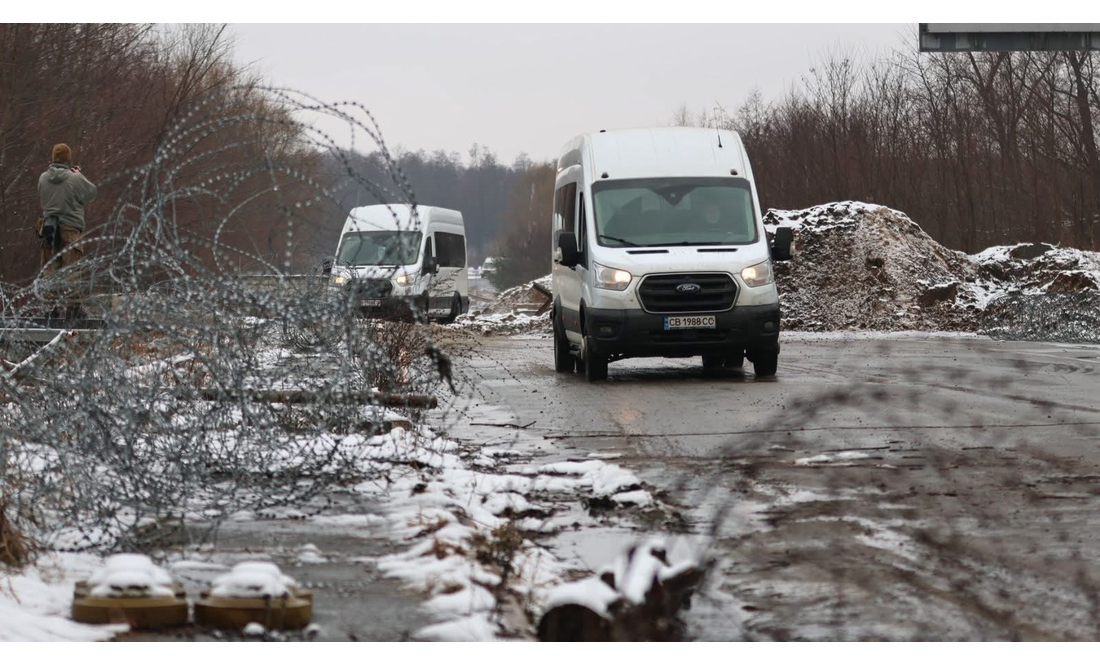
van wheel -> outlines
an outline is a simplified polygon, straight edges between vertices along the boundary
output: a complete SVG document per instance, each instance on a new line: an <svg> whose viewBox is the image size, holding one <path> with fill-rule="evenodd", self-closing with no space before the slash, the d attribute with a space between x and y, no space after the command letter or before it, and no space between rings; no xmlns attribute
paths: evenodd
<svg viewBox="0 0 1100 665"><path fill-rule="evenodd" d="M554 361L556 373L573 373L577 363L575 357L571 354L569 344L564 332L560 330L556 318L553 327L554 349Z"/></svg>
<svg viewBox="0 0 1100 665"><path fill-rule="evenodd" d="M586 379L590 382L597 382L606 381L608 374L608 361L607 357L590 351L591 347L591 339L586 339L586 355L584 363L584 371Z"/></svg>
<svg viewBox="0 0 1100 665"><path fill-rule="evenodd" d="M461 313L462 307L460 296L457 293L453 296L450 313L441 322L444 324L449 324L453 323Z"/></svg>
<svg viewBox="0 0 1100 665"><path fill-rule="evenodd" d="M775 375L777 371L778 357L778 349L771 351L760 351L755 353L753 359L753 368L754 372L757 377L770 377Z"/></svg>

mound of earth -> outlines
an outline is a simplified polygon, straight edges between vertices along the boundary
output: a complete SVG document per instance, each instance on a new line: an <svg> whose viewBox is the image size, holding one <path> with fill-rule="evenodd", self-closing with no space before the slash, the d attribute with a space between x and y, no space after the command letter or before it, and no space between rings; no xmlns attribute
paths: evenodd
<svg viewBox="0 0 1100 665"><path fill-rule="evenodd" d="M456 321L456 325L482 334L493 335L505 335L550 330L549 308L552 301L551 290L551 276L548 275L522 285L505 290L489 303L479 306L471 305L470 313L461 317Z"/></svg>
<svg viewBox="0 0 1100 665"><path fill-rule="evenodd" d="M942 247L903 213L886 207L856 202L839 202L796 211L770 210L764 220L769 231L781 226L793 227L796 246L791 261L775 265L786 330L983 331L989 327L985 320L995 309L998 325L1012 325L1009 312L1022 311L1040 295L1062 293L1095 293L1100 287L1100 254L1045 244L1027 244L993 247L973 256ZM1080 298L1056 300L1046 298L1042 303L1084 302ZM992 306L1012 300L1013 306Z"/></svg>
<svg viewBox="0 0 1100 665"><path fill-rule="evenodd" d="M480 309L479 315L520 314L533 314L544 308L551 299L551 276L548 275L522 285L505 290L492 302Z"/></svg>

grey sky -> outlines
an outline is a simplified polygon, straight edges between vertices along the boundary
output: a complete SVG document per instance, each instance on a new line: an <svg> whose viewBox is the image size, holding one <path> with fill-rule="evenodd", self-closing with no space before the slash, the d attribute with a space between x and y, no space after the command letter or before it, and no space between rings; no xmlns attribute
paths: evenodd
<svg viewBox="0 0 1100 665"><path fill-rule="evenodd" d="M916 24L597 25L499 24L399 25L233 24L238 60L254 64L271 84L300 90L326 101L355 100L373 111L389 144L414 149L458 151L464 158L473 142L492 149L507 164L523 151L535 159L554 158L561 145L578 133L606 128L668 124L682 103L694 112L721 105L732 112L756 86L768 100L776 98L808 71L815 59L834 49L868 56L895 48L914 48ZM324 123L324 130L346 134L336 123Z"/></svg>

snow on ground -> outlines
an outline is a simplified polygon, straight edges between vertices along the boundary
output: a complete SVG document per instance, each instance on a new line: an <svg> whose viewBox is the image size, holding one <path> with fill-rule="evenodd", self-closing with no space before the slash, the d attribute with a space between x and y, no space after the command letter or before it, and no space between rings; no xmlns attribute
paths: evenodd
<svg viewBox="0 0 1100 665"><path fill-rule="evenodd" d="M546 314L541 315L522 313L503 312L492 314L466 314L459 317L453 325L462 329L484 335L514 335L533 331L550 330L550 320Z"/></svg>
<svg viewBox="0 0 1100 665"><path fill-rule="evenodd" d="M424 609L439 622L416 633L418 639L481 640L508 636L518 627L500 619L504 602L519 603L536 615L544 609L553 589L562 584L567 567L545 545L532 541L533 535L552 533L593 521L577 508L583 499L603 499L622 506L642 506L655 503L636 476L613 464L599 460L572 461L532 467L520 461L496 463L493 468L471 468L456 451L445 453L436 474L404 477L391 486L386 505L392 534L411 543L404 552L378 560L377 566L384 574L403 580L407 586L428 596ZM493 448L480 450L477 460L509 458Z"/></svg>
<svg viewBox="0 0 1100 665"><path fill-rule="evenodd" d="M101 564L99 557L83 554L53 553L43 555L35 565L20 573L0 573L0 642L27 641L93 641L109 639L116 634L128 630L126 625L87 625L74 622L68 618L76 580L86 580Z"/></svg>
<svg viewBox="0 0 1100 665"><path fill-rule="evenodd" d="M601 499L613 505L645 507L656 503L635 475L610 462L592 458L533 466L522 460L510 461L516 451L503 447L479 447L475 454L452 440L438 437L426 428L411 433L398 426L390 432L372 437L351 435L334 442L323 436L317 445L357 446L372 469L387 468L393 480L387 488L370 481L355 488L383 506L382 515L312 515L285 513L282 518L304 517L339 529L381 531L406 546L403 552L377 560L378 569L425 596L424 610L437 622L414 635L419 639L482 640L507 637L520 628L502 621L502 601L518 603L538 615L555 587L563 583L567 565L531 538L594 522L580 506L584 500ZM104 640L127 628L84 626L67 620L75 581L87 580L104 587L141 585L148 593L170 595L171 577L144 556L124 554L102 559L93 555L51 555L21 575L0 575L0 609L11 621L0 622L0 640ZM225 567L184 560L170 566L174 572L224 573L212 579L214 595L279 595L294 582L270 562L239 563L226 573ZM307 544L299 549L297 561L301 566L326 561L318 548Z"/></svg>

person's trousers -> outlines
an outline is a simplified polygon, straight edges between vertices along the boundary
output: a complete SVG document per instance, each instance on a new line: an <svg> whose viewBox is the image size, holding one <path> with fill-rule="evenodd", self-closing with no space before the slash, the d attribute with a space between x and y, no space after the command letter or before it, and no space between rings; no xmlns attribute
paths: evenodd
<svg viewBox="0 0 1100 665"><path fill-rule="evenodd" d="M57 250L47 241L43 239L40 245L41 262L44 277L51 277L56 270L70 267L83 257L83 248L78 244L82 237L81 230L62 224L60 228L60 242ZM69 276L67 283L57 285L57 290L63 292L56 295L55 307L60 306L62 300L69 311L68 315L72 315L80 310L81 299L79 278L74 274Z"/></svg>

